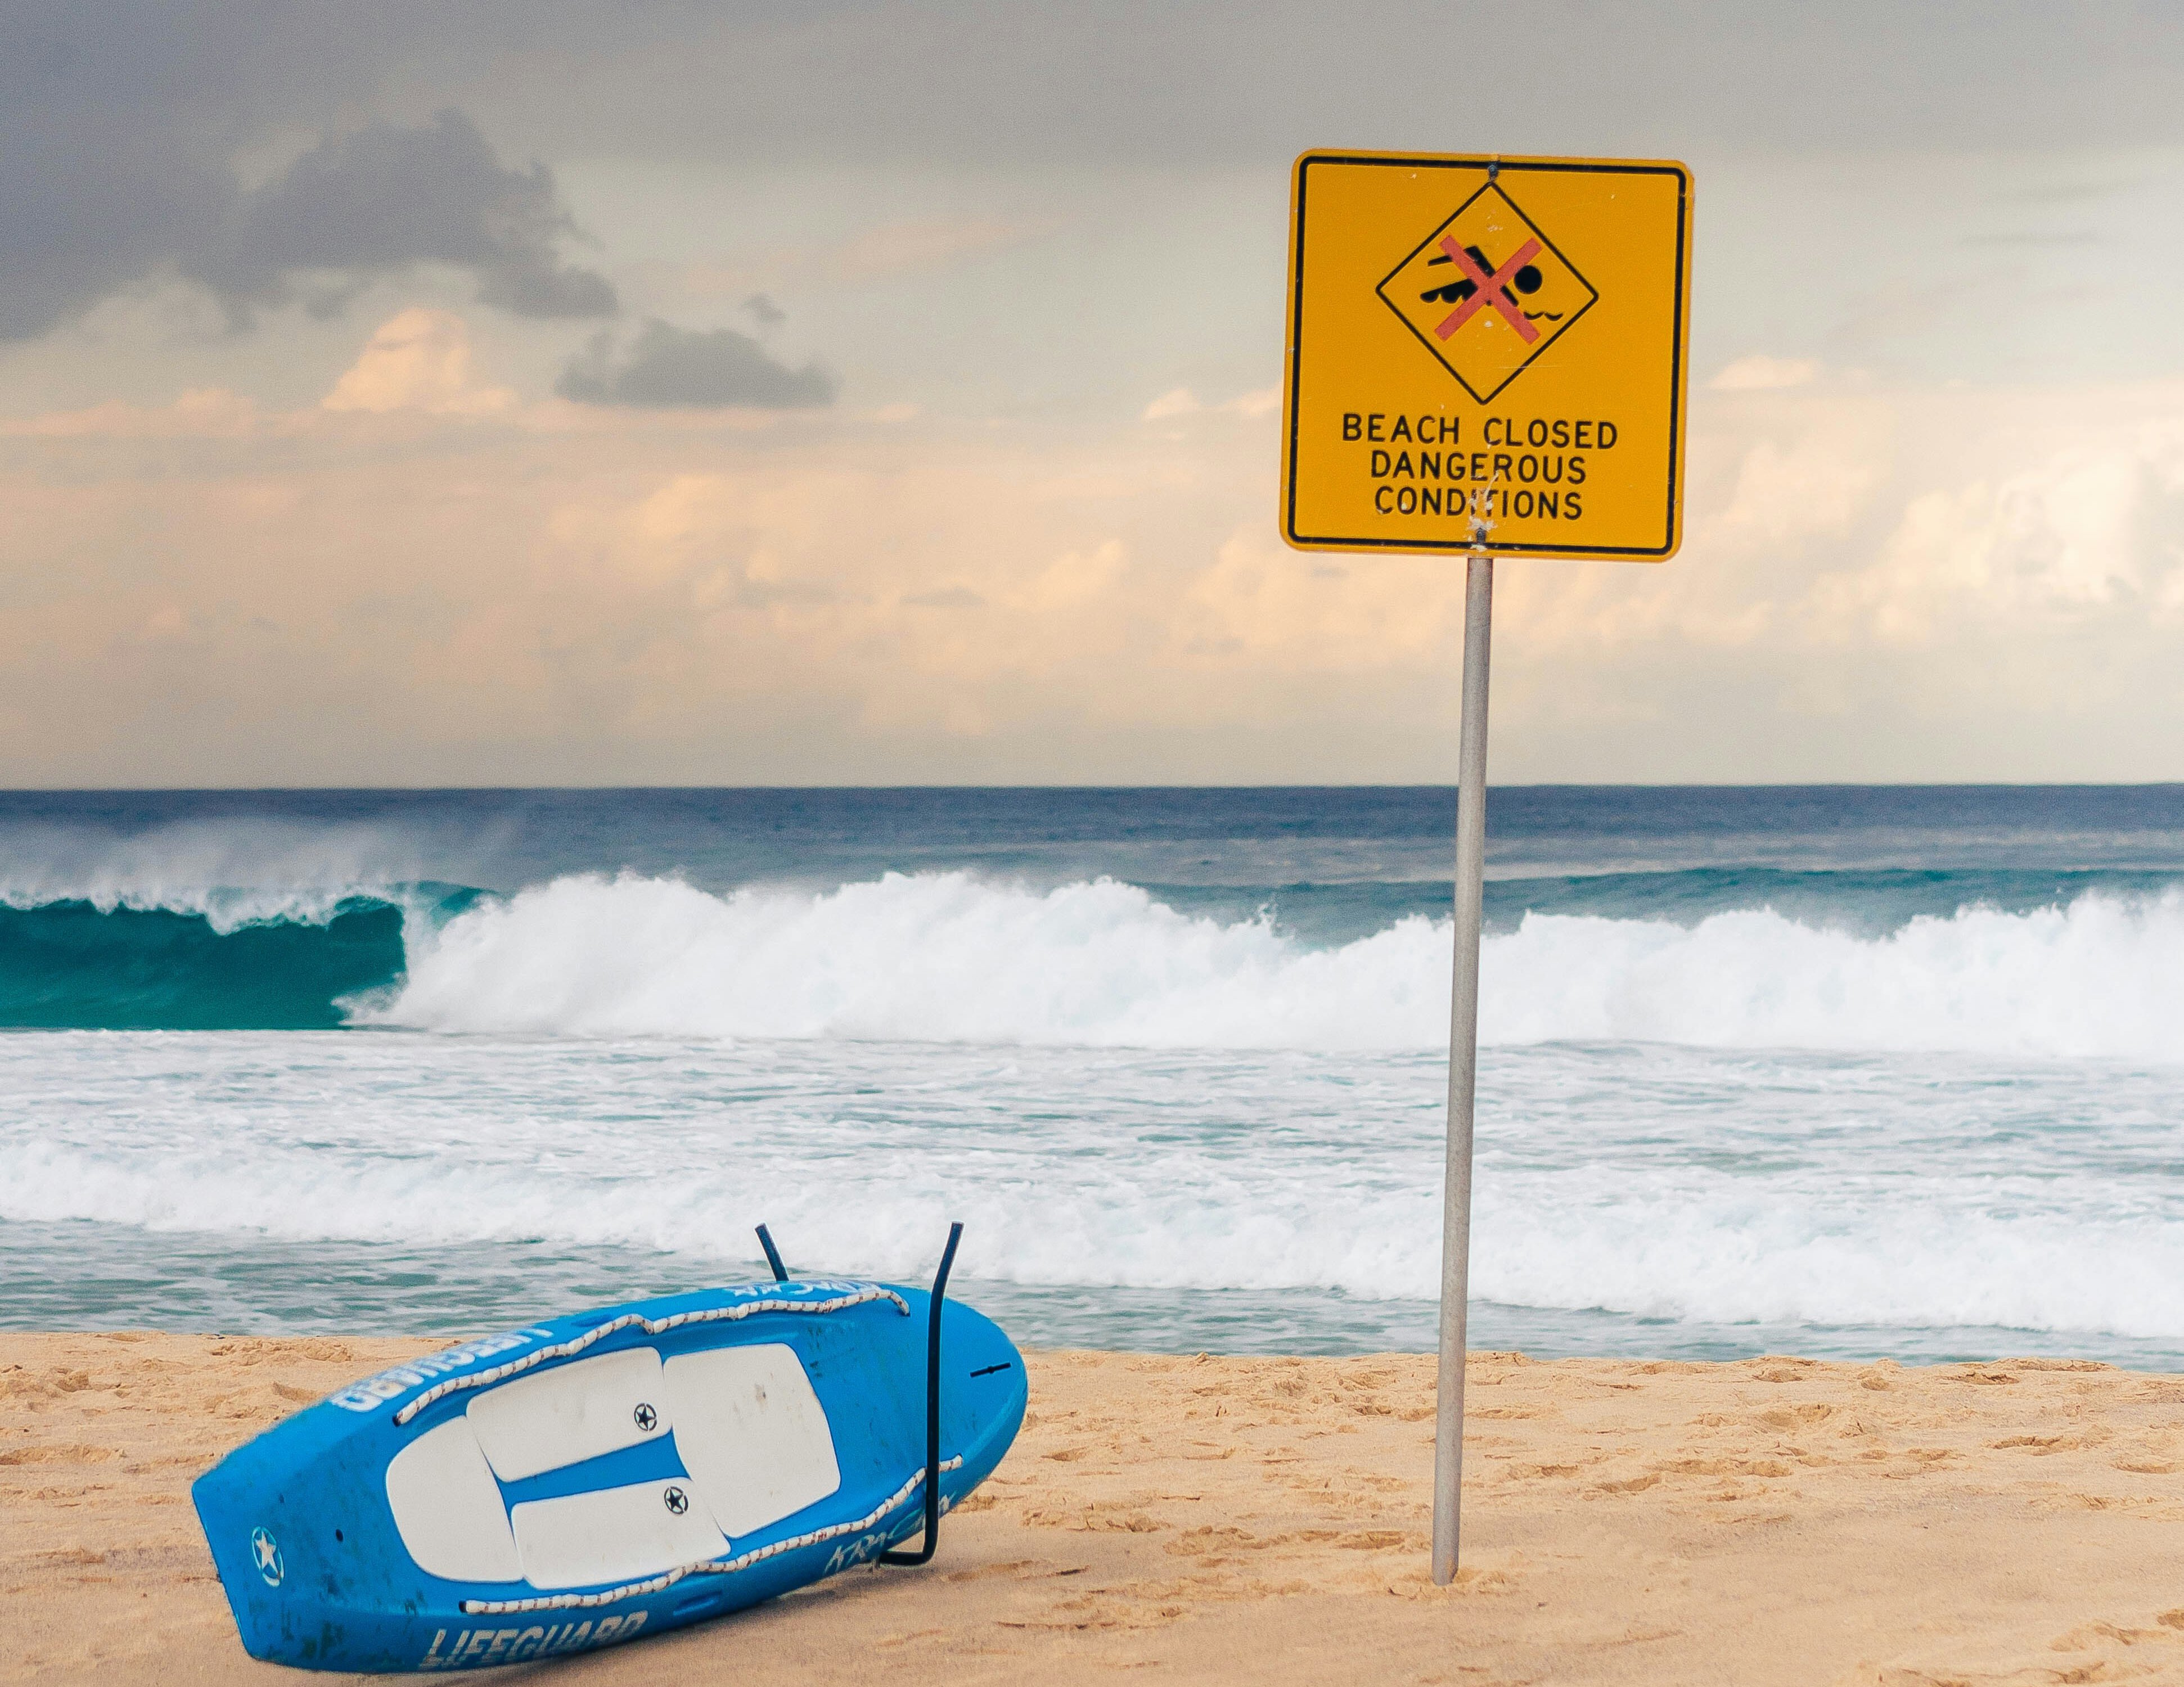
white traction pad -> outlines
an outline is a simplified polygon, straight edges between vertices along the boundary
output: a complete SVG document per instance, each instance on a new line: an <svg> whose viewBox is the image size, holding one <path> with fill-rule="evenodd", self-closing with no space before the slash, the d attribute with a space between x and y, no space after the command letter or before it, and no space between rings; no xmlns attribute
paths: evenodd
<svg viewBox="0 0 2184 1687"><path fill-rule="evenodd" d="M721 1527L732 1536L747 1535L830 1496L841 1484L830 1426L797 1353L783 1343L719 1348L673 1357L664 1367L665 1395L675 1414L677 1445L684 1466Z"/></svg>

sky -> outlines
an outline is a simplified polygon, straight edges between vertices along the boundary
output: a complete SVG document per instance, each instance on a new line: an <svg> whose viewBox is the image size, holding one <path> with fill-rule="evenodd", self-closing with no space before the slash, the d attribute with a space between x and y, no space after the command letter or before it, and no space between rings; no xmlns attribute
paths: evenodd
<svg viewBox="0 0 2184 1687"><path fill-rule="evenodd" d="M1275 526L1290 165L1309 146L1680 159L1696 181L1685 548L1665 565L1512 560L1498 568L1491 776L1496 782L2170 780L2184 765L2184 8L2119 3L1200 4L346 4L0 3L0 785L70 786L1414 782L1454 777L1463 587L1460 562L1290 551Z"/></svg>

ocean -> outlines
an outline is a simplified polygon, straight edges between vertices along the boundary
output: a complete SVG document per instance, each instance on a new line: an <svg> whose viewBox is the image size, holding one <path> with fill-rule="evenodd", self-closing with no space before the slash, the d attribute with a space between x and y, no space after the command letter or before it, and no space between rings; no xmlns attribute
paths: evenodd
<svg viewBox="0 0 2184 1687"><path fill-rule="evenodd" d="M967 1224L955 1286L1028 1343L1175 1350L1346 1352L1434 1345L1455 799L1446 788L723 790L0 793L0 1325L251 1332L471 1332L591 1304L758 1274L757 1222L804 1272L922 1278L952 1218ZM2140 788L1515 788L1490 793L1471 1333L1475 1346L1718 1359L1768 1351L1922 1361L2042 1352L2184 1369L2184 786Z"/></svg>

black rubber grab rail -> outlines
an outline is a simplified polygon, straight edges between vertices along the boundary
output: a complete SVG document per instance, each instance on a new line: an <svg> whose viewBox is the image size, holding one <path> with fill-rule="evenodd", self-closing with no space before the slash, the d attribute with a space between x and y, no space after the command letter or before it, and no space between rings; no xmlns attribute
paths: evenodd
<svg viewBox="0 0 2184 1687"><path fill-rule="evenodd" d="M777 1282L788 1281L788 1275L780 1254L766 1225L760 1222L756 1228L756 1233L769 1266L772 1271Z"/></svg>
<svg viewBox="0 0 2184 1687"><path fill-rule="evenodd" d="M913 1567L928 1562L936 1552L940 1512L940 1393L942 1319L946 1283L964 1226L953 1222L931 1292L928 1342L927 1412L923 1534L922 1544L916 1551L889 1551L881 1554L880 1563Z"/></svg>
<svg viewBox="0 0 2184 1687"><path fill-rule="evenodd" d="M943 1312L946 1285L964 1226L958 1221L950 1224L949 1237L930 1292L927 1360L926 1423L923 1535L920 1546L915 1551L892 1550L881 1553L878 1562L890 1566L916 1567L928 1563L936 1553L941 1506L940 1484L940 1388ZM788 1273L766 1225L760 1223L755 1230L767 1261L778 1283L788 1281Z"/></svg>

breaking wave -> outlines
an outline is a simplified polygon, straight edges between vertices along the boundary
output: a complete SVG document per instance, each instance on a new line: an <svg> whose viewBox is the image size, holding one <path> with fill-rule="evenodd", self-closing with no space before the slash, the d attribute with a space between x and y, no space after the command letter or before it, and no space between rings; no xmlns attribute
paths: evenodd
<svg viewBox="0 0 2184 1687"><path fill-rule="evenodd" d="M755 888L716 895L671 877L566 876L504 898L443 884L236 893L122 891L33 902L0 888L0 1025L89 1028L287 1029L365 1026L546 1037L671 1037L1297 1050L1434 1050L1447 1038L1449 923L1413 913L1351 942L1312 944L1268 913L1243 920L1181 910L1146 889L1107 878L1034 889L951 872L887 876L819 892ZM2184 1060L2184 891L2134 896L2096 890L2029 910L1972 906L1864 931L1761 906L1674 918L1531 911L1484 944L1480 1036L1488 1044L1628 1041L1708 1046Z"/></svg>
<svg viewBox="0 0 2184 1687"><path fill-rule="evenodd" d="M472 906L429 928L413 921L405 978L354 1010L357 1022L443 1031L606 1037L646 1035L1295 1050L1432 1049L1447 1037L1448 923L1414 916L1338 947L1307 947L1267 917L1234 922L1178 912L1139 888L1105 879L1045 891L1008 888L952 872L884 877L817 894L750 889L717 897L672 879L572 877ZM2184 1059L2184 896L2173 890L2134 900L2098 893L2028 912L1970 907L1876 934L1837 930L1759 909L1718 913L1693 922L1533 913L1484 944L1480 1033L1488 1044L1630 1040L1702 1045Z"/></svg>
<svg viewBox="0 0 2184 1687"><path fill-rule="evenodd" d="M24 909L0 905L0 1027L114 1029L329 1029L345 1022L340 998L388 984L400 976L404 955L403 910L376 898L338 899L316 919L249 921L223 931L205 913L158 908L100 908L87 900L72 899Z"/></svg>

